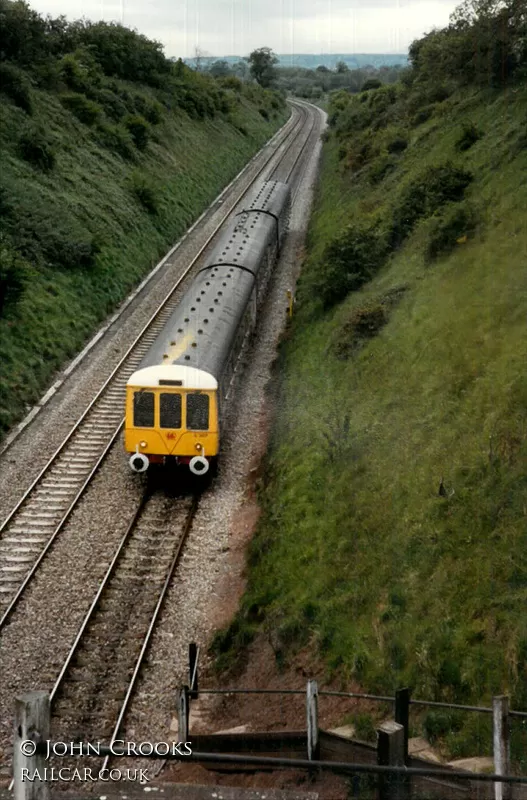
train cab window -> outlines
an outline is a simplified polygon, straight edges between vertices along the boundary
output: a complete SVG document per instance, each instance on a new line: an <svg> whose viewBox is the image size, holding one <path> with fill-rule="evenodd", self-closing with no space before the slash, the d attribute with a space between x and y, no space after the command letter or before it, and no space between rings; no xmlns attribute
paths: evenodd
<svg viewBox="0 0 527 800"><path fill-rule="evenodd" d="M181 394L177 393L160 393L160 428L181 428Z"/></svg>
<svg viewBox="0 0 527 800"><path fill-rule="evenodd" d="M192 430L208 430L209 426L209 396L206 394L197 393L187 394L186 402L187 406L187 429Z"/></svg>
<svg viewBox="0 0 527 800"><path fill-rule="evenodd" d="M154 392L138 391L134 392L133 405L133 412L134 426L139 427L154 427Z"/></svg>

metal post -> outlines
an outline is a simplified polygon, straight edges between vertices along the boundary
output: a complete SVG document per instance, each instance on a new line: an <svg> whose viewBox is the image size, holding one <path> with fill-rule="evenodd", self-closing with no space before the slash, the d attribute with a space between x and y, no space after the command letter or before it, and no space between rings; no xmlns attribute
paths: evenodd
<svg viewBox="0 0 527 800"><path fill-rule="evenodd" d="M408 760L409 719L410 697L410 692L409 688L403 688L396 691L395 696L395 722L403 726L404 730L404 764L407 764Z"/></svg>
<svg viewBox="0 0 527 800"><path fill-rule="evenodd" d="M199 649L196 644L192 642L189 645L189 685L190 689L189 698L193 700L198 700L198 661Z"/></svg>
<svg viewBox="0 0 527 800"><path fill-rule="evenodd" d="M189 717L190 713L189 694L189 687L185 685L178 690L177 695L178 732L178 740L185 742L189 740Z"/></svg>
<svg viewBox="0 0 527 800"><path fill-rule="evenodd" d="M318 729L318 685L316 680L310 680L307 682L306 697L307 727L307 742L308 760L314 760L318 759L319 750Z"/></svg>
<svg viewBox="0 0 527 800"><path fill-rule="evenodd" d="M396 722L389 721L382 724L377 731L378 738L377 759L379 766L404 766L404 750L405 744L404 727ZM407 800L410 796L410 786L406 776L397 774L393 775L380 775L379 780L379 800Z"/></svg>
<svg viewBox="0 0 527 800"><path fill-rule="evenodd" d="M505 775L510 774L510 739L509 716L509 700L507 696L495 696L493 699L493 740L494 770L497 775ZM496 782L495 785L494 794L495 800L510 800L512 793L510 784Z"/></svg>
<svg viewBox="0 0 527 800"><path fill-rule="evenodd" d="M49 788L50 784L44 780L46 763L44 755L34 755L36 744L50 740L50 708L49 693L41 691L36 691L16 697L15 708L14 754L13 764L14 772L14 800L48 800L50 795Z"/></svg>

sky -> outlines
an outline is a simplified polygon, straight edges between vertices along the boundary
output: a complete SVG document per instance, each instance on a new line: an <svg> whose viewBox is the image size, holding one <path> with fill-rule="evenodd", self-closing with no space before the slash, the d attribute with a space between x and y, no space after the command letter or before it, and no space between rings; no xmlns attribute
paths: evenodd
<svg viewBox="0 0 527 800"><path fill-rule="evenodd" d="M315 53L405 53L411 42L433 28L446 26L450 14L458 4L458 0L29 0L29 4L41 14L55 17L64 14L70 19L86 18L92 20L118 21L163 44L168 57L193 57L198 47L202 54L218 57L225 55L247 55L255 48L267 46L280 54Z"/></svg>

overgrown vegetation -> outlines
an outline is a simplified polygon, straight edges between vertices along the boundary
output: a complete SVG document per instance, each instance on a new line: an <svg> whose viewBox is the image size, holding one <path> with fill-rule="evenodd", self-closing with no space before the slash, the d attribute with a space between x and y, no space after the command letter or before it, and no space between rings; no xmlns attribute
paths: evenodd
<svg viewBox="0 0 527 800"><path fill-rule="evenodd" d="M264 512L250 549L248 589L232 627L214 642L222 666L229 665L258 630L271 635L281 666L297 648L307 645L325 660L329 677L358 681L364 690L386 694L405 684L415 696L436 701L488 705L493 694L510 694L512 708L527 709L527 382L524 365L527 361L527 231L524 224L527 198L525 5L513 1L494 3L477 1L460 9L448 29L430 34L411 47L412 66L398 85L373 88L354 96L337 91L329 106L330 129L293 320L281 348L272 388L276 416L260 496ZM487 718L432 709L413 719L439 748L451 756L489 754L492 745ZM519 724L511 737L516 765L527 770L527 733Z"/></svg>
<svg viewBox="0 0 527 800"><path fill-rule="evenodd" d="M57 368L76 352L94 329L283 121L288 113L281 95L252 84L223 85L211 76L198 74L180 62L166 60L161 45L119 25L43 18L22 1L0 0L0 91L3 97L0 124L0 373L0 434L6 431L38 397Z"/></svg>

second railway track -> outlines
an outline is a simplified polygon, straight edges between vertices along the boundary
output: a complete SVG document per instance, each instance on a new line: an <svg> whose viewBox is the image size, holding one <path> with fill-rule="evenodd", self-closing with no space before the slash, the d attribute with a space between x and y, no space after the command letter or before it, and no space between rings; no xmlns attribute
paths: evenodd
<svg viewBox="0 0 527 800"><path fill-rule="evenodd" d="M125 389L126 383L157 336L177 302L178 288L231 212L249 189L245 188L226 209L221 221L156 311L145 325L86 410L0 527L0 631L8 622L22 595L75 508L119 434L122 426ZM299 117L278 147L278 151L268 157L258 173L257 178L280 152L272 173L276 173L306 132L306 122L310 119L306 106L299 106ZM298 154L303 151L312 129L312 124ZM297 162L297 155L288 174L292 172Z"/></svg>

